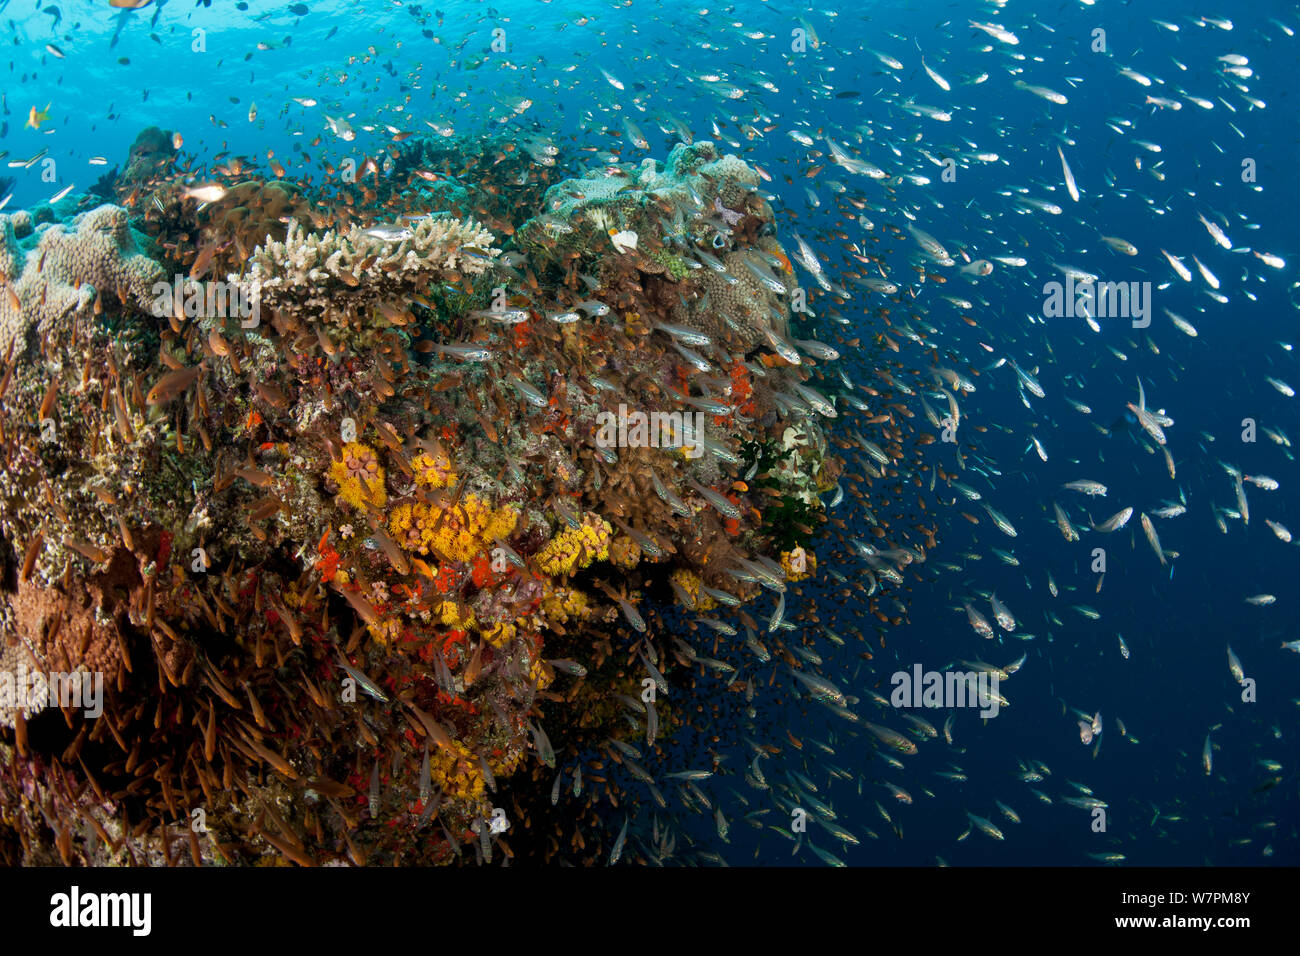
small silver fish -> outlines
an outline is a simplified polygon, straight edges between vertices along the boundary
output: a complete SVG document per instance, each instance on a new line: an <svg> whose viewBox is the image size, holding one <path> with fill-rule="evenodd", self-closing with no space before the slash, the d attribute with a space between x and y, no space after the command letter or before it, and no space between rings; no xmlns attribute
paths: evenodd
<svg viewBox="0 0 1300 956"><path fill-rule="evenodd" d="M741 515L740 509L721 494L700 484L692 478L688 478L688 484L722 515L726 518L739 519Z"/></svg>
<svg viewBox="0 0 1300 956"><path fill-rule="evenodd" d="M414 232L409 227L394 223L379 223L365 230L363 234L368 237L387 242L401 242L414 237Z"/></svg>
<svg viewBox="0 0 1300 956"><path fill-rule="evenodd" d="M655 328L668 334L682 343L689 346L706 347L710 345L712 341L707 334L684 326L664 323L655 323Z"/></svg>
<svg viewBox="0 0 1300 956"><path fill-rule="evenodd" d="M482 346L465 344L460 345L455 344L437 345L437 351L455 360L470 362L483 362L489 359L493 354L491 349Z"/></svg>
<svg viewBox="0 0 1300 956"><path fill-rule="evenodd" d="M350 666L340 652L339 657L340 664L345 671L367 695L383 703L388 703L389 699L380 688L361 672Z"/></svg>
<svg viewBox="0 0 1300 956"><path fill-rule="evenodd" d="M568 659L555 659L547 662L557 671L581 678L586 676L588 672L586 668L578 662Z"/></svg>

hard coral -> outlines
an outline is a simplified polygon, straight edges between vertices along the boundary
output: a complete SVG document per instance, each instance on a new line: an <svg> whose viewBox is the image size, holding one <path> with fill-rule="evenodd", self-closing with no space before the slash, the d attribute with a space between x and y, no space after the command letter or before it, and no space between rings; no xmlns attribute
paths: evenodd
<svg viewBox="0 0 1300 956"><path fill-rule="evenodd" d="M164 267L141 252L124 210L114 205L104 205L75 217L70 226L52 225L39 231L34 248L26 252L18 237L28 222L17 215L0 215L0 283L8 283L18 301L7 295L0 297L0 353L6 352L12 344L24 345L28 331L43 333L61 327L74 318L87 316L105 293L113 293L123 303L143 311L152 308L154 284L163 279Z"/></svg>
<svg viewBox="0 0 1300 956"><path fill-rule="evenodd" d="M117 189L123 194L135 187L149 182L169 170L177 154L172 133L154 126L150 126L140 131L130 149L127 164L117 181Z"/></svg>
<svg viewBox="0 0 1300 956"><path fill-rule="evenodd" d="M549 238L528 265L537 287L510 304L529 313L572 306L575 274L608 309L558 329L536 315L510 330L482 312L492 237L466 223L428 220L401 226L438 196L376 181L343 209L318 189L301 195L338 230L307 236L304 223L262 244L244 281L266 280L267 321L253 330L208 316L116 324L111 337L91 323L71 323L42 356L20 355L4 399L12 454L0 477L0 623L54 663L115 673L100 720L50 709L33 717L28 749L0 779L0 861L175 862L178 808L204 806L212 832L187 843L193 862L442 862L490 808L484 790L494 776L519 773L498 798L521 824L551 790L557 760L638 734L618 695L637 693L617 635L628 626L661 644L657 599L667 576L699 611L710 605L704 586L749 598L759 587L727 575L741 554L766 562L808 537L821 506L794 493L818 489L837 475L812 412L786 399L810 371L750 353L760 322L783 323L788 306L766 285L756 311L724 315L702 303L709 262L738 252L789 290L794 284L754 177L702 144L611 177L600 202L547 211L531 200L545 183L531 172L518 194L494 176L536 166L521 147L503 158L476 152L465 214L527 217ZM173 264L206 254L224 266L266 206L287 210L274 183L240 188L249 168L232 158L216 171L228 198L205 207L181 196L196 176L140 191L136 206ZM708 434L710 453L698 459L664 448L601 449L589 441L598 413L627 405L674 412L680 396L737 407ZM683 297L694 309L682 320L714 338L698 351L722 368L707 384L659 329ZM152 383L175 382L176 364L199 369L164 410L140 395ZM522 824L511 830L512 854L569 857ZM426 152L401 175L426 182L467 165ZM437 823L420 820L421 761L428 744ZM24 263L35 218L11 216L14 272ZM691 482L718 490L745 518L734 522L693 492ZM481 362L451 362L439 347L458 341L484 346ZM619 251L600 230L623 226L640 232L637 248ZM338 448L339 416L351 414L367 437ZM57 441L43 442L35 425L48 399ZM352 221L389 222L389 242L352 228ZM793 426L805 439L780 460L780 436ZM71 851L46 824L74 820ZM681 720L663 706L657 736L666 739ZM521 399L519 381L544 393L544 407ZM662 645L646 649L655 662L672 660ZM496 235L511 235L510 223L491 218ZM362 692L340 701L340 681ZM566 229L595 237L583 246Z"/></svg>
<svg viewBox="0 0 1300 956"><path fill-rule="evenodd" d="M357 224L345 232L305 233L297 220L290 224L284 242L270 241L252 251L248 274L228 276L264 308L340 327L378 327L404 324L406 303L432 285L460 275L475 276L483 273L501 250L493 248L494 235L473 220L430 218L411 224L408 236L397 240L373 237Z"/></svg>

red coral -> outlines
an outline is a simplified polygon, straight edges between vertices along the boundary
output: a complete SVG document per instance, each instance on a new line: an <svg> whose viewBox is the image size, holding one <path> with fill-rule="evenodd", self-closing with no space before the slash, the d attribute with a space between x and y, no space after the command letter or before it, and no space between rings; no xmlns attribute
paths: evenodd
<svg viewBox="0 0 1300 956"><path fill-rule="evenodd" d="M756 414L756 405L752 399L753 393L753 387L749 371L742 361L736 361L730 369L731 391L731 397L736 401L738 410L743 414L749 416Z"/></svg>
<svg viewBox="0 0 1300 956"><path fill-rule="evenodd" d="M734 537L740 533L740 523L738 519L727 518L723 520L723 527L727 534ZM733 494L728 494L724 496L739 508L740 502L737 496Z"/></svg>
<svg viewBox="0 0 1300 956"><path fill-rule="evenodd" d="M485 557L480 557L473 562L471 576L474 585L479 588L483 588L496 582L496 576L492 569L489 561Z"/></svg>
<svg viewBox="0 0 1300 956"><path fill-rule="evenodd" d="M157 558L157 565L159 569L165 567L169 558L174 535L167 531L163 531L160 536Z"/></svg>
<svg viewBox="0 0 1300 956"><path fill-rule="evenodd" d="M338 570L341 559L340 554L327 544L319 549L321 557L316 564L321 574L323 581L327 583L333 580Z"/></svg>
<svg viewBox="0 0 1300 956"><path fill-rule="evenodd" d="M473 703L458 696L439 690L436 695L438 702L445 705L455 707L462 710L471 715L476 715L480 712Z"/></svg>
<svg viewBox="0 0 1300 956"><path fill-rule="evenodd" d="M434 585L440 594L445 594L455 586L457 582L458 573L452 565L448 564L443 566L439 571L437 576L434 580Z"/></svg>
<svg viewBox="0 0 1300 956"><path fill-rule="evenodd" d="M442 651L445 661L450 668L458 665L463 654L461 646L465 644L466 632L462 630L454 630L449 632L442 645Z"/></svg>

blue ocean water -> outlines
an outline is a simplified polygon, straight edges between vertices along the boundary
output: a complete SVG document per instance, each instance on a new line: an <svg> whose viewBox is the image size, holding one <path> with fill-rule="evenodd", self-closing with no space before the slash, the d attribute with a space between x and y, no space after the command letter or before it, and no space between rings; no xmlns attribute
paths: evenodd
<svg viewBox="0 0 1300 956"><path fill-rule="evenodd" d="M1133 865L1294 865L1300 857L1297 728L1300 656L1279 646L1295 639L1294 550L1263 523L1296 527L1291 450L1263 435L1265 425L1300 437L1295 404L1265 377L1296 384L1296 276L1296 6L1276 3L1142 5L1069 3L854 5L838 9L779 3L626 4L310 2L303 5L157 2L135 11L11 0L0 5L10 35L2 136L15 209L33 205L70 186L80 192L120 161L143 126L176 130L205 163L224 153L278 158L290 179L319 177L318 164L378 154L395 129L546 133L562 150L615 150L623 163L664 157L676 141L659 123L669 117L765 170L786 248L795 230L815 249L830 279L861 268L853 243L906 291L894 299L851 285L842 328L819 316L815 338L841 342L842 368L858 383L889 361L917 371L928 361L970 373L976 391L961 397L965 457L989 473L959 472L950 446L930 445L924 460L955 474L1015 524L1015 539L997 532L978 502L964 502L920 468L902 500L872 507L937 528L938 543L897 592L902 624L881 629L861 591L846 600L827 567L860 582L866 568L844 539L869 535L871 523L850 495L842 507L847 524L812 544L822 570L790 600L789 618L815 638L823 673L856 698L862 718L905 729L866 692L889 696L893 672L979 659L1001 667L1024 653L1025 664L1001 686L1011 705L989 722L958 711L951 745L928 740L900 771L876 756L869 734L806 700L780 671L758 726L784 748L783 765L813 779L856 845L811 827L807 839L853 865L1100 865L1090 854L1120 853ZM821 860L772 831L780 805L756 829L735 819L772 803L734 777L709 784L731 821L729 843L718 845L713 815L677 813L679 825L735 863L818 864ZM1096 334L1079 318L1043 318L1044 283L1062 279L1059 264L1154 286L1149 329L1112 318ZM885 228L914 226L975 258L1024 257L981 278L919 261L917 243ZM927 349L896 356L877 346L882 308L936 328ZM1176 478L1125 412L1142 382L1150 408L1165 409ZM1134 506L1127 528L1067 544L1052 521L1052 501L1068 506L1076 526ZM1279 481L1276 492L1248 485L1251 519L1216 525L1212 508L1235 509L1233 482L1219 462ZM966 600L987 616L991 590L1016 613L1018 631L985 642L966 623ZM1155 523L1171 561L1162 567L1144 538L1137 516L1183 496L1187 514ZM889 173L883 183L838 167L825 153L830 138ZM739 772L754 756L736 737L756 733L736 714L724 764ZM1107 802L1106 829L1061 798L1082 793L1071 780ZM1081 743L1074 709L1105 718L1099 749ZM1007 357L1034 371L1047 395L1023 399ZM808 612L843 635L860 630L869 641L838 648L821 637ZM1105 482L1107 497L1084 500L1059 487L1081 477ZM1257 686L1249 703L1228 671L1228 645ZM356 141L335 139L322 115L351 117ZM1196 216L1217 217L1235 248L1221 250ZM1000 22L1020 40L1002 44L968 22ZM1062 207L1058 215L1020 207L1013 189ZM1212 299L1191 255L1215 273L1227 302ZM1062 106L1013 86L1017 79L1067 95ZM971 830L967 811L997 823L1005 840ZM1252 77L1225 76L1225 54L1247 57ZM1078 180L1079 202L1066 194L1058 145ZM906 111L908 101L949 111L946 123ZM1090 551L1104 545L1108 567L1100 591ZM1051 768L1040 783L1017 779L1030 760ZM1194 276L1182 282L1159 250L1181 257ZM1195 339L1173 328L1165 308L1195 324ZM953 182L930 157L961 156ZM648 151L628 142L625 118L645 132ZM1136 257L1112 252L1101 235L1132 242ZM11 167L45 148L54 166ZM23 128L29 110L50 104L48 122ZM684 730L673 758L698 757ZM1201 767L1205 736L1213 740L1213 771ZM1245 603L1254 594L1276 595L1271 607ZM1106 52L1093 52L1095 28L1105 30ZM921 58L951 86L945 90L924 72ZM1285 259L1276 270L1246 248ZM504 29L505 52L493 52L494 29ZM1099 611L1094 621L1069 608L1078 603ZM1067 394L1092 408L1082 415L1063 400ZM751 803L724 799L729 783ZM910 793L904 805L882 783Z"/></svg>

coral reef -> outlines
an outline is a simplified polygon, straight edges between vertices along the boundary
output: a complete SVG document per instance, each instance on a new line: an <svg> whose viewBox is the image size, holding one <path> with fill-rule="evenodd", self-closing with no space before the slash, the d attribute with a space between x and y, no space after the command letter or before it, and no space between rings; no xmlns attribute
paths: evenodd
<svg viewBox="0 0 1300 956"><path fill-rule="evenodd" d="M391 190L365 185L345 217L321 194L281 197L332 217L333 228L310 232L298 221L239 256L230 283L258 296L265 320L250 328L220 310L132 322L162 264L138 252L123 209L103 206L66 225L36 226L16 213L4 219L6 262L27 264L16 284L22 310L4 314L10 342L32 327L51 332L42 354L15 349L0 385L7 463L0 475L0 675L22 666L105 675L102 717L60 708L1 714L13 727L0 733L0 859L31 863L442 863L526 852L546 859L562 852L526 822L565 756L593 750L623 761L636 738L669 738L685 720L669 700L647 711L631 665L649 657L667 670L699 666L683 639L665 645L664 615L741 603L816 565L789 557L823 519L817 490L832 487L841 468L816 420L828 411L783 342L792 280L754 171L703 142L674 150L662 172L654 162L607 178L570 179L539 199L553 154L533 141L522 156L476 154L457 167L472 202L504 194L520 168L531 207L493 210L524 224L496 234L470 218L400 219L406 181L436 157L430 146L397 168ZM169 265L186 259L252 222L180 199L191 180L170 172L150 188L170 201L132 207ZM601 442L603 423L629 409L665 422L654 441ZM733 276L734 303L709 283L711 257ZM31 309L36 281L75 312ZM613 244L609 230L638 232L635 248ZM254 206L275 207L261 185ZM98 294L68 299L88 282ZM185 824L200 809L205 829Z"/></svg>

